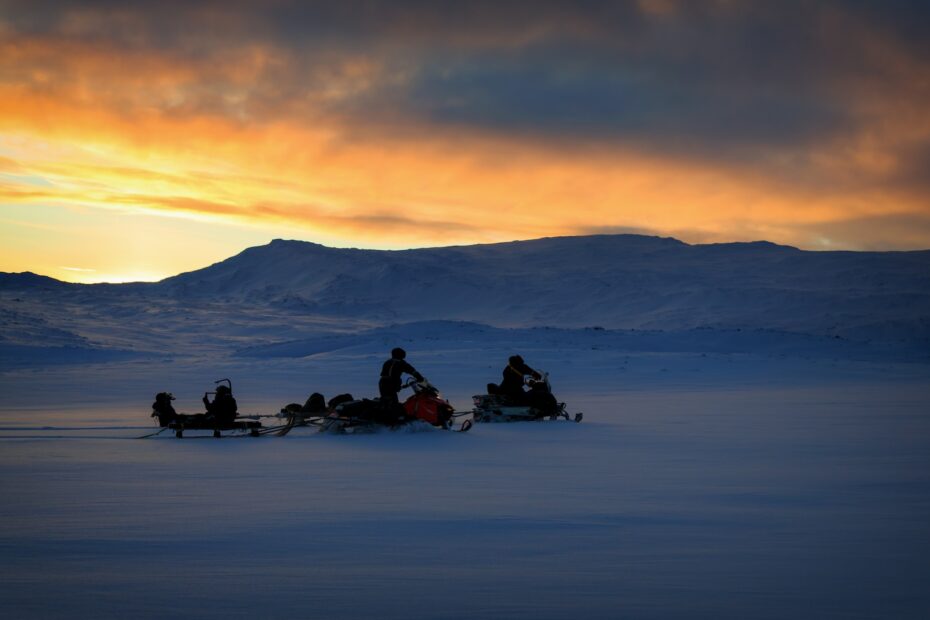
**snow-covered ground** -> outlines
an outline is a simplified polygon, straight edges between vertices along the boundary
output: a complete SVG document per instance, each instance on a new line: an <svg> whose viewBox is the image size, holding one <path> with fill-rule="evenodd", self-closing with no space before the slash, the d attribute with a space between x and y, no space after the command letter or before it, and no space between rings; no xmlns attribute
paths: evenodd
<svg viewBox="0 0 930 620"><path fill-rule="evenodd" d="M817 255L764 244L695 247L668 240L598 239L375 254L277 242L204 270L152 285L76 287L27 275L0 277L0 612L3 618L683 618L930 618L930 367L927 253ZM218 378L231 378L242 413L269 414L312 393L374 395L380 364L396 345L461 410L500 372L508 356L519 351L530 365L550 372L556 395L585 421L477 426L465 434L432 430L332 437L297 428L287 436L213 440L133 439L154 430L148 414L155 392L173 391L180 411L201 411L200 397ZM482 299L480 273L495 265L505 271ZM540 265L562 278L564 289L532 279ZM445 270L439 279L423 275L438 260ZM413 312L410 296L431 288Z"/></svg>
<svg viewBox="0 0 930 620"><path fill-rule="evenodd" d="M199 393L220 375L233 377L242 411L267 412L323 386L369 395L380 358L375 351L292 359L232 359L220 364L137 361L10 370L0 375L5 402L0 415L0 526L0 612L4 617L541 618L923 618L930 610L930 422L926 409L930 371L927 365L754 355L560 350L535 347L527 361L551 371L558 395L586 415L584 423L479 425L467 434L432 432L326 436L299 429L287 436L222 440L128 439L147 432L148 403L155 390L174 389L181 408L194 409ZM497 377L502 354L491 341L484 359L468 359L455 350L431 349L426 341L408 344L411 360L464 409L476 387Z"/></svg>

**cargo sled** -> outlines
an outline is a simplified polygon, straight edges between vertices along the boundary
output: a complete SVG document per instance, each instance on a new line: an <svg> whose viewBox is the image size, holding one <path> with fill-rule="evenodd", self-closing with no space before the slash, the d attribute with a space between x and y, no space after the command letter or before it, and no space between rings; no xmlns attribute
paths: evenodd
<svg viewBox="0 0 930 620"><path fill-rule="evenodd" d="M177 413L171 404L175 398L170 392L158 393L152 406L152 417L157 419L161 429L142 438L152 437L172 430L176 438L183 438L188 431L198 431L190 437L224 437L259 436L271 433L282 435L289 431L291 426L283 424L269 428L263 428L261 422L251 416L239 416L235 401L232 397L232 387L230 379L223 379L216 382L219 386L216 392L205 392L203 400L208 412L195 414ZM212 402L208 399L214 397Z"/></svg>

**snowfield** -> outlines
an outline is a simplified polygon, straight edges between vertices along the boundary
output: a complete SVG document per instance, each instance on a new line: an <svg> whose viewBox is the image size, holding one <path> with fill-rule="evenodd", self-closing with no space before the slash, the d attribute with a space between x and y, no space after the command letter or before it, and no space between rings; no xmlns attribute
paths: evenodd
<svg viewBox="0 0 930 620"><path fill-rule="evenodd" d="M406 267L370 276L357 253L278 242L266 247L283 256L270 263L259 247L212 268L153 285L75 287L31 276L0 276L0 614L6 618L812 618L930 618L930 349L927 345L928 253L867 254L829 253L813 258L848 280L823 286L816 269L794 274L792 264L810 254L769 245L687 246L671 240L591 239L588 254L555 241L422 252L447 253L448 282L480 281L472 263L549 265L560 274L582 274L586 255L623 254L653 276L636 313L600 305L558 297L548 326L536 311L554 297L524 288L512 308L496 293L474 303L438 296L433 309L409 311L394 293L411 281ZM476 426L466 434L432 430L332 436L297 428L285 437L133 440L154 429L148 416L155 392L171 390L179 411L200 411L199 397L219 378L230 377L242 413L271 414L315 391L373 396L381 361L397 344L458 409L470 409L472 396L499 376L508 355L519 351L530 365L550 372L555 394L585 421ZM781 290L771 297L746 292L751 262L721 275L711 265L733 251L768 256L750 288ZM705 250L713 256L692 268L719 280L688 284L673 260L698 260ZM593 261L608 288L626 286L605 262ZM306 253L332 255L312 270L293 263ZM262 280L280 288L264 301L254 294ZM289 291L282 282L307 272L301 286ZM568 275L579 290L593 285ZM557 260L542 250L559 245ZM789 265L772 276L772 264Z"/></svg>

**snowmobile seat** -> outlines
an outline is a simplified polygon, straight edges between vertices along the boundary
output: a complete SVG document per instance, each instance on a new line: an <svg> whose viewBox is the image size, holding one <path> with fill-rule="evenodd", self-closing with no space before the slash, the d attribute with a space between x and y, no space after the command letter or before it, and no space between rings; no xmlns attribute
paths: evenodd
<svg viewBox="0 0 930 620"><path fill-rule="evenodd" d="M333 410L339 405L346 403L351 402L355 400L353 396L348 393L343 393L345 394L340 394L330 399L327 404L329 410Z"/></svg>
<svg viewBox="0 0 930 620"><path fill-rule="evenodd" d="M352 418L369 422L391 426L399 424L406 420L407 415L402 405L389 406L382 402L380 398L367 399L355 400L343 403L334 408L335 413L341 417Z"/></svg>

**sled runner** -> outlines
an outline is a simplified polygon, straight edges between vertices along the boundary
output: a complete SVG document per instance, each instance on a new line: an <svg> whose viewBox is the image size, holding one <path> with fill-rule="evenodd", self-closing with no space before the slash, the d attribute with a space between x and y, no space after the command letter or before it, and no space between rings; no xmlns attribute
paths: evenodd
<svg viewBox="0 0 930 620"><path fill-rule="evenodd" d="M246 416L235 421L231 424L217 425L202 419L203 414L178 414L178 418L154 432L139 438L148 438L160 435L170 430L177 438L223 438L273 436L284 436L295 426L291 420L269 427L264 427L257 417L274 417L272 416Z"/></svg>

